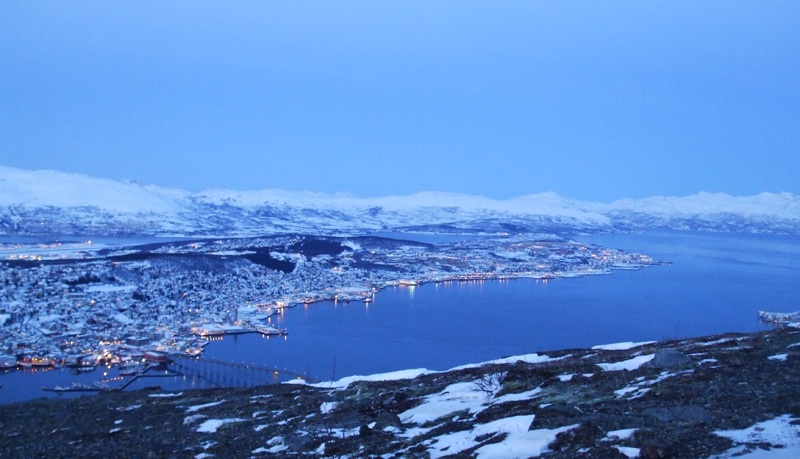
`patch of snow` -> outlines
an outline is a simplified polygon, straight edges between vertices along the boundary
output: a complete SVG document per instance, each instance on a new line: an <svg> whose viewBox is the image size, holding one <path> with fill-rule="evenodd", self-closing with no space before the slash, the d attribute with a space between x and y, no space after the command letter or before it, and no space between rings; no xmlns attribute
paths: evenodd
<svg viewBox="0 0 800 459"><path fill-rule="evenodd" d="M153 398L166 398L179 397L183 395L182 391L177 393L173 393L155 394L149 394L148 397Z"/></svg>
<svg viewBox="0 0 800 459"><path fill-rule="evenodd" d="M203 419L207 418L207 415L198 414L197 415L193 415L185 417L183 423L185 425L187 425L195 423Z"/></svg>
<svg viewBox="0 0 800 459"><path fill-rule="evenodd" d="M338 402L323 402L320 408L320 412L323 414L327 414L334 410L339 404Z"/></svg>
<svg viewBox="0 0 800 459"><path fill-rule="evenodd" d="M656 343L656 341L629 342L623 342L599 345L594 346L590 349L595 350L627 350L645 345Z"/></svg>
<svg viewBox="0 0 800 459"><path fill-rule="evenodd" d="M487 424L488 429L479 429L481 434L497 431L509 434L500 442L486 445L476 450L477 459L526 458L540 455L548 451L548 447L556 438L557 434L576 428L578 424L552 429L527 430L530 424L525 424L527 416L520 416L500 420Z"/></svg>
<svg viewBox="0 0 800 459"><path fill-rule="evenodd" d="M521 361L531 364L551 362L565 359L571 357L571 355L567 355L557 358L553 358L546 355L540 355L535 353L522 355L511 356L479 363L462 365L448 370L449 371L455 371L476 368L491 364L512 364Z"/></svg>
<svg viewBox="0 0 800 459"><path fill-rule="evenodd" d="M205 450L206 450L213 446L217 444L217 442L208 440L200 444L200 446Z"/></svg>
<svg viewBox="0 0 800 459"><path fill-rule="evenodd" d="M268 440L267 443L270 447L268 448L261 447L256 449L251 452L253 454L265 453L276 454L289 449L289 447L284 444L284 440L282 436L277 436Z"/></svg>
<svg viewBox="0 0 800 459"><path fill-rule="evenodd" d="M773 355L768 357L769 360L784 361L786 361L788 356L788 354L784 353L783 354L779 354Z"/></svg>
<svg viewBox="0 0 800 459"><path fill-rule="evenodd" d="M114 428L110 430L109 429L109 434L112 434L118 432L122 430L121 428Z"/></svg>
<svg viewBox="0 0 800 459"><path fill-rule="evenodd" d="M227 400L219 400L221 401L212 402L204 404L191 406L187 407L185 412L188 413L196 412L202 409L218 405L225 402Z"/></svg>
<svg viewBox="0 0 800 459"><path fill-rule="evenodd" d="M616 449L621 453L629 458L638 458L640 455L640 449L638 448L622 446L615 446Z"/></svg>
<svg viewBox="0 0 800 459"><path fill-rule="evenodd" d="M641 397L651 390L650 388L643 388L643 386L651 386L674 376L693 373L693 370L687 370L677 373L671 373L667 371L663 371L655 378L648 380L644 377L639 377L635 378L633 383L629 383L625 388L614 391L618 398L621 398L631 392L635 392L634 396L628 397L628 400L636 399Z"/></svg>
<svg viewBox="0 0 800 459"><path fill-rule="evenodd" d="M289 449L288 446L282 445L276 445L269 448L261 447L255 449L250 453L253 454L266 453L275 454Z"/></svg>
<svg viewBox="0 0 800 459"><path fill-rule="evenodd" d="M141 408L142 405L140 404L136 404L138 405L131 405L127 407L125 407L117 408L117 411L130 411Z"/></svg>
<svg viewBox="0 0 800 459"><path fill-rule="evenodd" d="M618 398L620 398L629 393L638 391L640 388L637 386L630 386L614 391L614 392Z"/></svg>
<svg viewBox="0 0 800 459"><path fill-rule="evenodd" d="M490 403L494 404L498 404L508 402L516 401L529 400L535 397L542 392L541 386L526 392L511 394L506 394L496 398Z"/></svg>
<svg viewBox="0 0 800 459"><path fill-rule="evenodd" d="M222 426L226 424L239 422L246 421L246 419L238 418L230 418L228 419L211 419L204 422L196 429L197 432L208 433L215 433Z"/></svg>
<svg viewBox="0 0 800 459"><path fill-rule="evenodd" d="M723 338L721 339L720 339L708 342L697 343L698 346L704 346L702 347L712 346L729 342L735 340L734 338Z"/></svg>
<svg viewBox="0 0 800 459"><path fill-rule="evenodd" d="M346 438L359 435L360 431L360 426L355 428L348 429L340 428L333 428L328 431L333 435L338 438Z"/></svg>
<svg viewBox="0 0 800 459"><path fill-rule="evenodd" d="M511 430L518 435L527 432L533 420L534 415L527 415L502 419L488 423L474 426L473 429L445 434L431 439L431 444L428 451L432 459L452 455L473 447L478 443L474 439L480 435L491 434L509 434Z"/></svg>
<svg viewBox="0 0 800 459"><path fill-rule="evenodd" d="M345 388L354 382L363 381L392 381L408 379L413 379L419 376L434 373L436 373L426 369L413 369L409 370L403 370L378 374L368 375L349 376L336 381L325 382L313 384L311 386L323 388Z"/></svg>
<svg viewBox="0 0 800 459"><path fill-rule="evenodd" d="M636 428L630 428L628 429L624 429L609 431L604 439L609 441L616 440L625 440L631 438L636 431L640 429Z"/></svg>
<svg viewBox="0 0 800 459"><path fill-rule="evenodd" d="M477 388L475 382L460 382L446 387L442 392L425 397L423 403L400 414L400 418L403 423L410 423L423 424L458 411L467 410L471 413L479 411L482 406L489 401L489 395Z"/></svg>
<svg viewBox="0 0 800 459"><path fill-rule="evenodd" d="M715 431L714 434L727 438L736 443L743 444L715 457L716 458L725 458L732 457L753 459L754 458L767 458L771 459L782 458L793 458L800 457L800 425L792 425L791 423L798 420L790 415L783 415L773 419L757 423L745 429L724 431ZM757 445L766 449L753 450Z"/></svg>
<svg viewBox="0 0 800 459"><path fill-rule="evenodd" d="M598 363L597 365L605 371L620 371L624 370L629 371L636 370L644 364L652 360L655 356L655 354L648 354L635 357L628 360L614 363Z"/></svg>
<svg viewBox="0 0 800 459"><path fill-rule="evenodd" d="M562 382L567 382L571 381L574 376L574 374L562 374L557 376L557 378Z"/></svg>

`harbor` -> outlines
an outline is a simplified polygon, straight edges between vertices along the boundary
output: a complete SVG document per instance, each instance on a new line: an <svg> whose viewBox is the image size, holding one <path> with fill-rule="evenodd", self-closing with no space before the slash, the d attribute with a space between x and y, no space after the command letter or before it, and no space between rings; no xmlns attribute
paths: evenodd
<svg viewBox="0 0 800 459"><path fill-rule="evenodd" d="M103 378L90 383L73 381L66 385L43 386L42 391L59 394L80 393L93 393L125 390L133 385L143 383L150 387L160 386L159 379L199 379L208 387L251 387L277 383L291 379L300 379L306 381L316 381L309 375L283 369L237 363L201 357L191 357L181 354L162 354L157 361L142 361L132 369L130 365L117 367L117 375L109 376L114 371L102 371Z"/></svg>

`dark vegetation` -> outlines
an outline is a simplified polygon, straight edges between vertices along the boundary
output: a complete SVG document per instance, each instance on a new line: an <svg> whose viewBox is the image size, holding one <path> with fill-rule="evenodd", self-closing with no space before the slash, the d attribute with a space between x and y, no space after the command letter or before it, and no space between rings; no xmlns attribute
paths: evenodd
<svg viewBox="0 0 800 459"><path fill-rule="evenodd" d="M519 361L430 374L407 380L353 383L342 389L281 384L252 388L187 391L175 397L150 397L161 393L156 389L109 393L72 399L43 399L4 406L0 413L0 457L193 457L204 452L219 457L292 457L300 453L310 457L427 457L438 436L471 429L477 425L517 415L536 415L529 429L548 429L576 426L558 435L543 458L625 458L616 447L638 447L641 459L705 457L727 451L733 442L713 433L719 430L742 429L784 414L800 418L800 345L800 329L782 329L747 335L735 334L652 344L621 351L579 349L547 353L563 359L540 363ZM538 389L538 394L484 405L479 412L456 411L421 426L428 430L406 438L396 433L415 426L405 424L399 415L456 382L469 382L492 399ZM620 362L638 355L655 355L651 362L631 371L604 371L596 364ZM469 457L481 446L504 440L506 433L491 433L471 436L474 446L451 457ZM212 433L199 431L200 424L211 419L234 419ZM608 431L637 428L630 438L609 438ZM749 449L769 449L775 445L756 442L745 446ZM335 402L331 411L320 410L325 402ZM216 402L220 403L193 411L187 408ZM622 388L635 388L620 396ZM768 357L785 354L785 360Z"/></svg>

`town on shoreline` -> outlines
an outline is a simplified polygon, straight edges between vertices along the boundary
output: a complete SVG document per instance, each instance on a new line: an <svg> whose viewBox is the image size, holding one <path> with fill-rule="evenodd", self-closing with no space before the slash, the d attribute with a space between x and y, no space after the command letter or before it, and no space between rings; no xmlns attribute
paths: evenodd
<svg viewBox="0 0 800 459"><path fill-rule="evenodd" d="M547 279L611 273L615 269L637 269L659 263L650 257L544 235L485 237L435 244L377 237L330 237L295 235L254 238L211 239L118 246L87 243L38 245L6 244L0 248L0 367L65 366L90 369L99 364L126 364L167 354L200 355L211 336L248 332L276 335L289 333L272 322L271 317L294 305L329 300L340 302L369 302L380 289L393 286L412 286L424 283L525 278Z"/></svg>

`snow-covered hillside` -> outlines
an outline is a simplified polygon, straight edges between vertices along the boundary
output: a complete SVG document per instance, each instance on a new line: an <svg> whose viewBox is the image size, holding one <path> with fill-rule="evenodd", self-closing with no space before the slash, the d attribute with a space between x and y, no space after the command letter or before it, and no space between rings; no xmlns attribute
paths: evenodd
<svg viewBox="0 0 800 459"><path fill-rule="evenodd" d="M255 235L285 232L332 234L380 231L484 232L492 233L629 231L659 228L791 233L800 234L800 197L787 193L736 197L723 194L701 193L686 197L656 197L639 200L621 200L609 204L574 200L550 192L504 200L450 193L426 193L378 198L357 198L349 195L273 190L254 191L210 190L196 193L125 181L115 181L53 171L28 171L0 166L0 234L102 235L169 234L198 235Z"/></svg>

